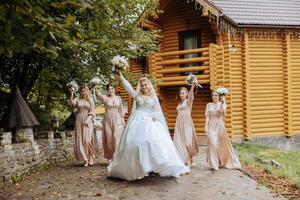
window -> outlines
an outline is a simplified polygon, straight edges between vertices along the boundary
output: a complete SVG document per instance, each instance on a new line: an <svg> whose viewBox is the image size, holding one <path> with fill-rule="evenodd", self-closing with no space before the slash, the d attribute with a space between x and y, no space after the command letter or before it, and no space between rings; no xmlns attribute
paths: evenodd
<svg viewBox="0 0 300 200"><path fill-rule="evenodd" d="M195 30L193 31L188 31L180 32L178 33L179 41L179 48L180 50L184 50L195 49L200 48L200 30ZM180 59L187 58L193 58L201 56L197 53L193 53L195 54L186 54L181 56ZM181 67L186 67L199 66L202 64L200 63L189 63L181 65ZM191 74L189 73L184 73L187 74Z"/></svg>

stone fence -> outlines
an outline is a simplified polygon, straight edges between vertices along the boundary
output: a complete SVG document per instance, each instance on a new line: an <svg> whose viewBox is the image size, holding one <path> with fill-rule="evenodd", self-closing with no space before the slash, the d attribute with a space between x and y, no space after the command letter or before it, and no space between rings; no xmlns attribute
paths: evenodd
<svg viewBox="0 0 300 200"><path fill-rule="evenodd" d="M5 132L1 134L0 155L0 188L7 184L12 183L30 174L40 168L48 166L54 163L64 161L73 158L73 137L72 131L54 133L53 131L43 133L37 135L38 137L34 138L34 134L32 128L27 128L16 131L16 143L12 143L12 136L11 132Z"/></svg>

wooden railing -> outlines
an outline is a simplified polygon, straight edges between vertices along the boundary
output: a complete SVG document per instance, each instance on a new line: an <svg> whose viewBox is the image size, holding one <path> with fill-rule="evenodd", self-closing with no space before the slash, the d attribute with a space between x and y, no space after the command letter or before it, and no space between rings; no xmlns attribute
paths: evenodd
<svg viewBox="0 0 300 200"><path fill-rule="evenodd" d="M149 56L149 71L153 76L161 81L159 86L175 86L186 85L185 80L188 72L192 72L196 74L197 77L200 84L211 84L211 86L217 84L217 69L218 65L223 64L223 52L222 47L218 46L214 44L210 44L209 47L187 50L183 50L167 52L159 52ZM185 54L186 55L191 54L198 56L191 58L186 58ZM187 66L191 64L193 66Z"/></svg>

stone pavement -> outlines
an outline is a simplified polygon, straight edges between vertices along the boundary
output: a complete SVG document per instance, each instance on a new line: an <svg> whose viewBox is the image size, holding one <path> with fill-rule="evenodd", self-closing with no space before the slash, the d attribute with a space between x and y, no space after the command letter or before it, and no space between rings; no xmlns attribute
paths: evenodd
<svg viewBox="0 0 300 200"><path fill-rule="evenodd" d="M162 178L155 175L151 175L145 179L133 182L129 182L113 179L108 179L106 171L107 164L101 159L97 162L95 166L84 168L80 166L80 163L73 161L65 162L52 167L48 170L40 171L20 182L4 189L0 190L0 200L24 200L39 199L43 200L60 199L113 199L136 200L144 199L151 200L166 200L170 199L175 200L258 200L285 199L281 197L275 197L269 190L264 187L259 185L253 180L238 170L229 170L223 169L216 172L209 169L205 160L204 152L202 148L202 152L196 165L192 169L191 173L178 179L172 178Z"/></svg>

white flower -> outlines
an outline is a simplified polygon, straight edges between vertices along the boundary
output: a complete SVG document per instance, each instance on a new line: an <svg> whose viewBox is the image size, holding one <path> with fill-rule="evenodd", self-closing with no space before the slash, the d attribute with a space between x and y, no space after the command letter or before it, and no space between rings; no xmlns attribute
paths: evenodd
<svg viewBox="0 0 300 200"><path fill-rule="evenodd" d="M99 85L101 83L101 79L97 77L95 77L91 79L93 80L89 81L94 85Z"/></svg>
<svg viewBox="0 0 300 200"><path fill-rule="evenodd" d="M114 80L115 78L115 76L111 74L110 79Z"/></svg>
<svg viewBox="0 0 300 200"><path fill-rule="evenodd" d="M71 89L73 91L71 92L75 92L78 91L79 87L76 82L77 81L73 80L67 84L67 87Z"/></svg>
<svg viewBox="0 0 300 200"><path fill-rule="evenodd" d="M128 47L129 49L134 51L138 49L138 46L135 44L131 42L129 42Z"/></svg>
<svg viewBox="0 0 300 200"><path fill-rule="evenodd" d="M128 66L128 62L127 58L123 56L117 55L118 56L114 56L112 60L111 59L112 66L113 64L112 71L115 71L117 69L123 71L121 70L126 70Z"/></svg>
<svg viewBox="0 0 300 200"><path fill-rule="evenodd" d="M191 74L187 76L186 81L188 85L192 85L194 83L192 82L197 82L197 77L193 74Z"/></svg>
<svg viewBox="0 0 300 200"><path fill-rule="evenodd" d="M220 87L216 89L216 93L218 93L218 94L223 96L224 95L228 95L229 94L229 90L227 88L223 87Z"/></svg>

